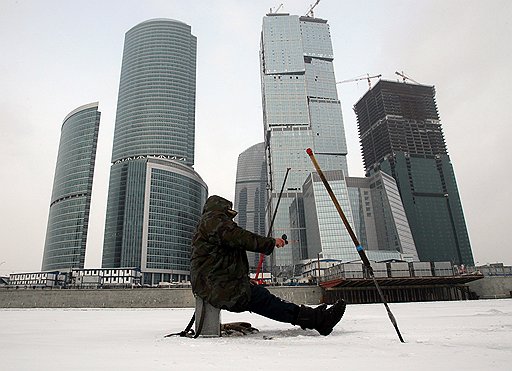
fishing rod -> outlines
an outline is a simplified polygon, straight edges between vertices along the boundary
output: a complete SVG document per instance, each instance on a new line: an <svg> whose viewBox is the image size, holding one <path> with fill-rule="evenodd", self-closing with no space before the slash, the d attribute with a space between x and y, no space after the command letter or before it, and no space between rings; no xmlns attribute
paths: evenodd
<svg viewBox="0 0 512 371"><path fill-rule="evenodd" d="M362 261L364 265L367 269L373 281L381 299L387 311L389 317L394 327L401 342L404 343L404 341L398 327L396 320L389 307L382 291L374 275L373 269L364 251L363 247L358 240L345 215L329 184L316 159L310 147L306 151L310 158L316 170L336 208L351 238Z"/></svg>
<svg viewBox="0 0 512 371"><path fill-rule="evenodd" d="M292 168L287 168L285 175L280 192L278 198L277 202L269 227L267 237L270 237L275 219L276 217L282 195L288 175L288 174L291 169ZM256 270L255 279L256 280L258 279L262 266L265 255L266 254L260 253L260 255L258 265ZM287 243L287 239L285 234L281 237L285 240L285 243Z"/></svg>

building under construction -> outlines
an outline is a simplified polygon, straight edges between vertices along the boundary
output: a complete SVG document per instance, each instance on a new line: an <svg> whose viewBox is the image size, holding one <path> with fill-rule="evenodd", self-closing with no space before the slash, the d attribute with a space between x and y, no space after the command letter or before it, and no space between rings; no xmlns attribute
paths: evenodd
<svg viewBox="0 0 512 371"><path fill-rule="evenodd" d="M356 113L366 175L370 176L379 170L392 176L396 181L420 261L449 261L459 265L473 266L474 262L454 172L445 142L435 99L435 88L430 86L381 80L353 106Z"/></svg>

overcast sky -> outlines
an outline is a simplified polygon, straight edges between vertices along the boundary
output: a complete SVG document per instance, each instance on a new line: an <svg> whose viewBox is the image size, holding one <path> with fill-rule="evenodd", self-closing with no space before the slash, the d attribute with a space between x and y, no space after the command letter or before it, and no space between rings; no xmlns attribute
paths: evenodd
<svg viewBox="0 0 512 371"><path fill-rule="evenodd" d="M98 101L102 113L94 182L86 262L86 267L100 267L110 164L124 34L133 26L150 18L172 18L189 24L198 40L195 168L208 185L210 193L233 199L237 157L242 151L263 140L259 61L258 56L262 17L282 2L281 12L304 15L314 0L243 1L237 0L196 1L152 0L69 1L65 0L0 0L0 153L2 162L0 189L0 274L40 270L62 121L69 112L82 105ZM511 226L511 124L512 2L507 0L353 0L321 0L314 15L329 21L335 56L334 65L337 81L379 74L385 79L396 80L395 71L402 71L415 81L436 87L436 98L448 149L455 170L475 260L480 264L495 262L512 263L512 245L507 231ZM367 81L338 84L348 145L349 176L364 176L353 104L368 90Z"/></svg>

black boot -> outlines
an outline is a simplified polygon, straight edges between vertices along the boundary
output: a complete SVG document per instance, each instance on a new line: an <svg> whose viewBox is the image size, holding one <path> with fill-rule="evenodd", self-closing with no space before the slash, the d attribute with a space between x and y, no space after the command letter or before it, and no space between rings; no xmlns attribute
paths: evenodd
<svg viewBox="0 0 512 371"><path fill-rule="evenodd" d="M334 304L329 309L325 303L315 308L308 307L303 305L300 308L295 324L300 326L304 329L315 329L322 335L326 336L330 334L335 326L341 319L345 311L346 303L341 299Z"/></svg>

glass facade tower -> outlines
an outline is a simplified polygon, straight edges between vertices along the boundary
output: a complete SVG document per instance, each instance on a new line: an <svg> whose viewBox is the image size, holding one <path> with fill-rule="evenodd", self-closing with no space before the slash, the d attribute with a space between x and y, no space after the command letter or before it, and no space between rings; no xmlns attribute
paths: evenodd
<svg viewBox="0 0 512 371"><path fill-rule="evenodd" d="M303 187L305 217L307 229L307 241L309 258L314 258L320 253L323 258L345 261L349 261L356 260L358 255L350 236L346 231L341 219L337 211L318 174L315 171L306 181ZM323 172L351 226L354 225L353 215L350 203L348 190L343 171L339 170Z"/></svg>
<svg viewBox="0 0 512 371"><path fill-rule="evenodd" d="M305 152L306 148L312 148L323 170L342 170L346 176L348 172L346 158L347 150L340 103L337 95L333 64L333 53L330 32L327 21L318 18L272 13L263 18L260 53L261 78L265 147L269 178L269 196L272 204L267 213L269 219L275 209L287 168L291 168L289 173L273 227L272 235L279 236L285 233L289 235L303 235L302 231L293 230L291 221L301 220L301 215L290 215L290 212L298 212L303 184L313 169L310 159ZM276 267L290 267L306 257L304 246L297 246L299 240L291 240L289 245L276 251L272 256ZM302 223L292 223L297 226Z"/></svg>
<svg viewBox="0 0 512 371"><path fill-rule="evenodd" d="M61 134L52 193L42 264L42 271L57 270L64 270L74 268L84 268L86 246L96 151L101 113L98 110L98 103L92 103L77 108L67 115L62 125Z"/></svg>
<svg viewBox="0 0 512 371"><path fill-rule="evenodd" d="M235 191L234 208L239 212L235 219L238 225L243 228L263 236L266 236L266 224L265 213L267 202L267 197L266 190L267 180L265 154L265 146L263 142L252 146L240 154L238 158ZM259 254L247 252L250 266L253 270L258 265L259 259ZM263 270L267 270L268 256L264 261Z"/></svg>
<svg viewBox="0 0 512 371"><path fill-rule="evenodd" d="M182 22L168 19L152 19L139 24L126 32L121 72L106 217L102 266L106 268L131 267L140 268L144 276L144 284L155 284L161 281L180 281L189 279L190 241L207 195L207 186L192 167L194 163L196 54L196 37L191 34L191 27Z"/></svg>
<svg viewBox="0 0 512 371"><path fill-rule="evenodd" d="M451 261L456 264L474 265L470 243L452 164L448 155L435 100L435 90L433 86L417 85L381 80L353 106L356 112L366 174L371 175L380 170L395 178L414 241L420 261Z"/></svg>
<svg viewBox="0 0 512 371"><path fill-rule="evenodd" d="M347 177L346 181L354 219L354 230L362 245L370 251L374 250L399 252L404 260L419 261L418 256L410 228L395 180L381 170L369 177L361 178Z"/></svg>
<svg viewBox="0 0 512 371"><path fill-rule="evenodd" d="M113 163L127 159L150 155L164 157L182 162L190 166L194 165L196 58L196 37L192 35L190 26L178 21L166 19L156 19L143 22L126 32L123 55L112 157Z"/></svg>
<svg viewBox="0 0 512 371"><path fill-rule="evenodd" d="M399 260L406 256L409 260L418 260L404 213L400 202L396 204L398 192L392 178L381 173L369 178L354 178L344 177L342 170L331 170L324 173L349 223L358 237L359 241L364 246L369 259L377 261L394 259ZM303 198L308 251L308 259L320 258L350 263L361 259L339 215L318 174L314 172L307 179L303 186Z"/></svg>

